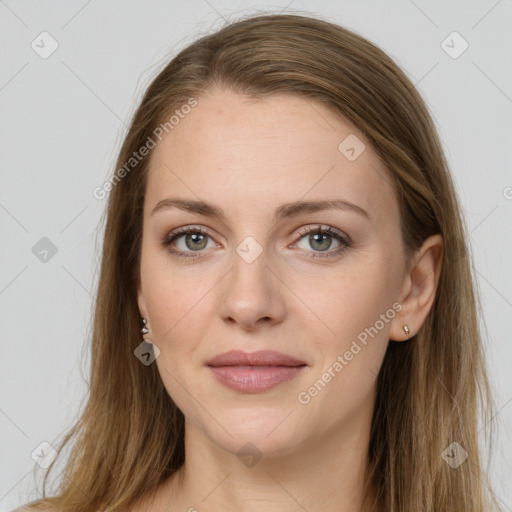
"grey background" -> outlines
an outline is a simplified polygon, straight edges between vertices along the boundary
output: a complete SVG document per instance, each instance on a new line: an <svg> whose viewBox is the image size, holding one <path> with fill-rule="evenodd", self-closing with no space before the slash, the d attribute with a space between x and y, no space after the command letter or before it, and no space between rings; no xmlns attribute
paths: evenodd
<svg viewBox="0 0 512 512"><path fill-rule="evenodd" d="M427 2L418 0L370 1L311 1L263 2L215 0L167 1L28 1L0 0L0 173L0 220L2 241L0 275L1 348L0 369L0 512L38 497L33 476L43 476L30 455L44 441L51 443L74 421L85 393L88 359L84 346L88 343L101 243L97 228L106 201L93 198L92 189L103 184L111 172L128 122L147 84L171 56L203 33L216 29L224 19L233 19L236 15L264 11L316 14L348 27L378 44L406 71L425 98L437 124L457 186L470 233L487 332L486 350L497 407L498 431L490 469L495 491L505 510L512 510L512 348L510 329L512 306L512 238L510 226L512 218L512 73L510 57L512 50L512 0ZM455 30L470 44L457 59L448 55L440 44ZM59 43L56 51L44 60L30 46L45 30ZM44 262L35 253L46 236L58 250ZM457 51L461 42L450 43Z"/></svg>

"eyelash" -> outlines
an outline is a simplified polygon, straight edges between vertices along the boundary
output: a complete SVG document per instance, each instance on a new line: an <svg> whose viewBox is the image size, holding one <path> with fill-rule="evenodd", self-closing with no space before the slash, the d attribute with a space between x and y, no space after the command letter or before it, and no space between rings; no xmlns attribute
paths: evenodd
<svg viewBox="0 0 512 512"><path fill-rule="evenodd" d="M319 258L330 258L339 255L346 249L351 247L352 243L349 237L344 237L332 228L332 226L323 227L319 225L316 227L308 227L298 233L300 236L299 241L307 235L312 234L326 234L339 241L341 245L337 249L323 253L323 251L310 251L312 259ZM161 244L168 249L171 253L179 257L194 259L200 257L201 250L197 251L182 251L170 248L171 244L183 235L192 234L200 234L210 236L208 231L199 226L187 226L173 231L164 237ZM196 252L199 254L192 254Z"/></svg>

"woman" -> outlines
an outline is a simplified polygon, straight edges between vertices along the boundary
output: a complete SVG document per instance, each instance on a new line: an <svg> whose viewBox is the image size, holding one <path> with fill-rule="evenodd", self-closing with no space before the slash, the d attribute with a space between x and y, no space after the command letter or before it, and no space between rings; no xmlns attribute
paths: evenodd
<svg viewBox="0 0 512 512"><path fill-rule="evenodd" d="M179 53L152 82L135 114L121 150L112 180L94 192L109 198L93 336L90 394L85 410L59 448L74 440L59 495L27 506L24 510L96 511L265 510L437 512L446 511L484 512L493 505L479 455L477 416L479 398L488 422L492 409L477 320L475 296L463 222L442 147L427 108L408 78L386 54L361 36L324 20L292 15L263 15L243 19L197 41Z"/></svg>

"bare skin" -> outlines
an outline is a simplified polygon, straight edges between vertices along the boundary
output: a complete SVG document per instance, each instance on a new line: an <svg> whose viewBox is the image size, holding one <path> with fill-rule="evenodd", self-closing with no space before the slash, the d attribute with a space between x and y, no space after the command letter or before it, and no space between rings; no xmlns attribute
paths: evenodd
<svg viewBox="0 0 512 512"><path fill-rule="evenodd" d="M439 276L442 241L439 236L430 237L416 254L410 271L406 271L398 205L390 175L362 135L335 112L312 100L282 93L259 101L224 90L218 90L198 99L198 104L154 149L145 201L141 271L138 301L141 316L147 319L151 339L161 352L156 363L166 389L186 417L186 461L181 471L163 484L153 500L143 499L131 510L168 511L263 511L356 512L367 510L361 503L377 377L389 340L405 341L404 323L415 335L431 309ZM295 377L263 392L249 393L229 389L218 381L206 363L212 357L233 348L251 352L269 348L298 358L308 365ZM341 199L365 211L351 208L304 212L274 220L275 209L287 202ZM224 219L175 208L152 211L165 198L204 201L223 209ZM352 162L337 147L351 133L365 143L366 149ZM167 234L183 226L201 227L205 233L183 234L167 248L161 242ZM249 463L236 454L245 446L255 458ZM372 326L379 332L361 343L361 333ZM249 264L237 247L252 255L262 252ZM341 371L332 368L340 355L345 363ZM324 384L316 393L308 391L320 378ZM333 230L322 238L317 226ZM188 258L174 254L171 249L196 257ZM350 240L348 247L334 235Z"/></svg>

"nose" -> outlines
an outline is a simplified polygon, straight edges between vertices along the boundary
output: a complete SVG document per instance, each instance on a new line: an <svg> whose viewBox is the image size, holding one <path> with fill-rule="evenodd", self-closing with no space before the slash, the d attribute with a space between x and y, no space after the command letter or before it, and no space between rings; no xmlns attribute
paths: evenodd
<svg viewBox="0 0 512 512"><path fill-rule="evenodd" d="M284 299L285 290L280 280L276 278L275 271L269 267L270 262L265 249L254 261L247 260L234 250L232 257L232 268L224 280L219 290L221 296L218 304L220 317L227 323L236 324L246 331L253 331L258 329L270 327L283 321L286 309Z"/></svg>

